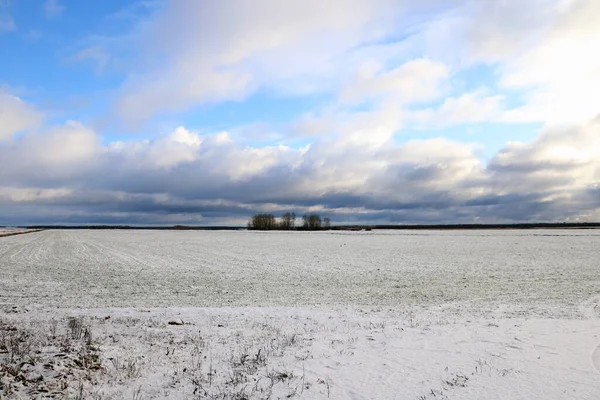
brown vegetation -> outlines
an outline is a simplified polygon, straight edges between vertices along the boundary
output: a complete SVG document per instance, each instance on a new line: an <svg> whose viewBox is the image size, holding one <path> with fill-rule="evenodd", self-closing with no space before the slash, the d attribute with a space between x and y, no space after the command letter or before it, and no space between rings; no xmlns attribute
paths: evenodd
<svg viewBox="0 0 600 400"><path fill-rule="evenodd" d="M34 230L26 230L14 232L4 233L0 233L0 237L7 237L19 235L23 234L39 232L43 230L44 229L38 229Z"/></svg>

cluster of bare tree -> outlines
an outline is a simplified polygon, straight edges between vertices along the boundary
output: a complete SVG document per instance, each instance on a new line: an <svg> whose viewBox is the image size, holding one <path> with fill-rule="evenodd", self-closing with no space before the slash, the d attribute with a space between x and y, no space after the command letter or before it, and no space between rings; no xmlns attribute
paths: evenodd
<svg viewBox="0 0 600 400"><path fill-rule="evenodd" d="M331 220L327 217L323 219L318 214L306 214L302 216L302 223L298 227L296 224L296 214L294 213L287 212L278 219L272 214L256 214L250 218L248 225L248 229L255 230L316 230L329 229L331 226Z"/></svg>

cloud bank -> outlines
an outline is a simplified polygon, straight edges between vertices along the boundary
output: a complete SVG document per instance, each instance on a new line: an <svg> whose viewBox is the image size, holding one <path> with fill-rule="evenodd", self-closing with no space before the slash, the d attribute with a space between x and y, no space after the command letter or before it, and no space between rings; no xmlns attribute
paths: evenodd
<svg viewBox="0 0 600 400"><path fill-rule="evenodd" d="M388 141L369 145L359 142L323 139L301 148L282 146L249 147L232 140L227 131L203 136L181 127L170 134L153 140L116 141L103 144L101 138L89 128L72 121L42 133L30 133L0 143L0 156L4 166L0 174L0 202L4 221L35 223L195 223L200 224L243 223L249 214L258 211L321 212L340 222L419 223L549 221L585 221L600 218L600 119L587 124L563 130L544 129L532 143L507 143L486 165L480 160L473 145L442 139L414 140L399 144Z"/></svg>

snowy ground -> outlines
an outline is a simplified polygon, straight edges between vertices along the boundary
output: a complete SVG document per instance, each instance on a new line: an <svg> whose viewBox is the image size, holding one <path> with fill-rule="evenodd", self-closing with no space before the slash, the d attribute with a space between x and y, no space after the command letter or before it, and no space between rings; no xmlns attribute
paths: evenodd
<svg viewBox="0 0 600 400"><path fill-rule="evenodd" d="M69 398L132 399L171 398L294 398L317 399L600 399L600 270L597 263L600 231L534 231L261 233L249 232L47 231L0 239L0 373L5 366L0 391L16 398L36 398L59 393ZM17 359L32 361L18 366Z"/></svg>

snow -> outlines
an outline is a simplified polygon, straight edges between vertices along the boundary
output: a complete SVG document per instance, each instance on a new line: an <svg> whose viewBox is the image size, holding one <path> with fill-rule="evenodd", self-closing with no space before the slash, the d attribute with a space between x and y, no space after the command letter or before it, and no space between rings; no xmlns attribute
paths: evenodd
<svg viewBox="0 0 600 400"><path fill-rule="evenodd" d="M0 280L0 291L7 294L6 302L18 301L22 305L44 304L55 307L65 307L272 306L374 305L389 306L454 304L460 308L486 308L510 305L518 312L572 316L580 304L598 293L598 274L597 251L600 240L600 231L427 232L341 233L263 233L240 231L211 232L195 231L63 231L55 230L4 238L0 242L0 257L3 261L3 276Z"/></svg>
<svg viewBox="0 0 600 400"><path fill-rule="evenodd" d="M600 232L591 230L511 231L413 231L284 233L175 231L54 231L0 238L0 322L45 335L54 326L66 333L69 318L81 317L99 345L103 368L82 386L88 396L105 399L136 398L230 398L242 392L252 398L285 397L316 399L600 399L600 272L597 261ZM64 391L74 397L81 375L72 375L72 384ZM31 386L14 391L16 397L32 398ZM44 370L44 385L50 385L53 374ZM49 350L44 357L58 357ZM179 319L184 325L169 325Z"/></svg>

